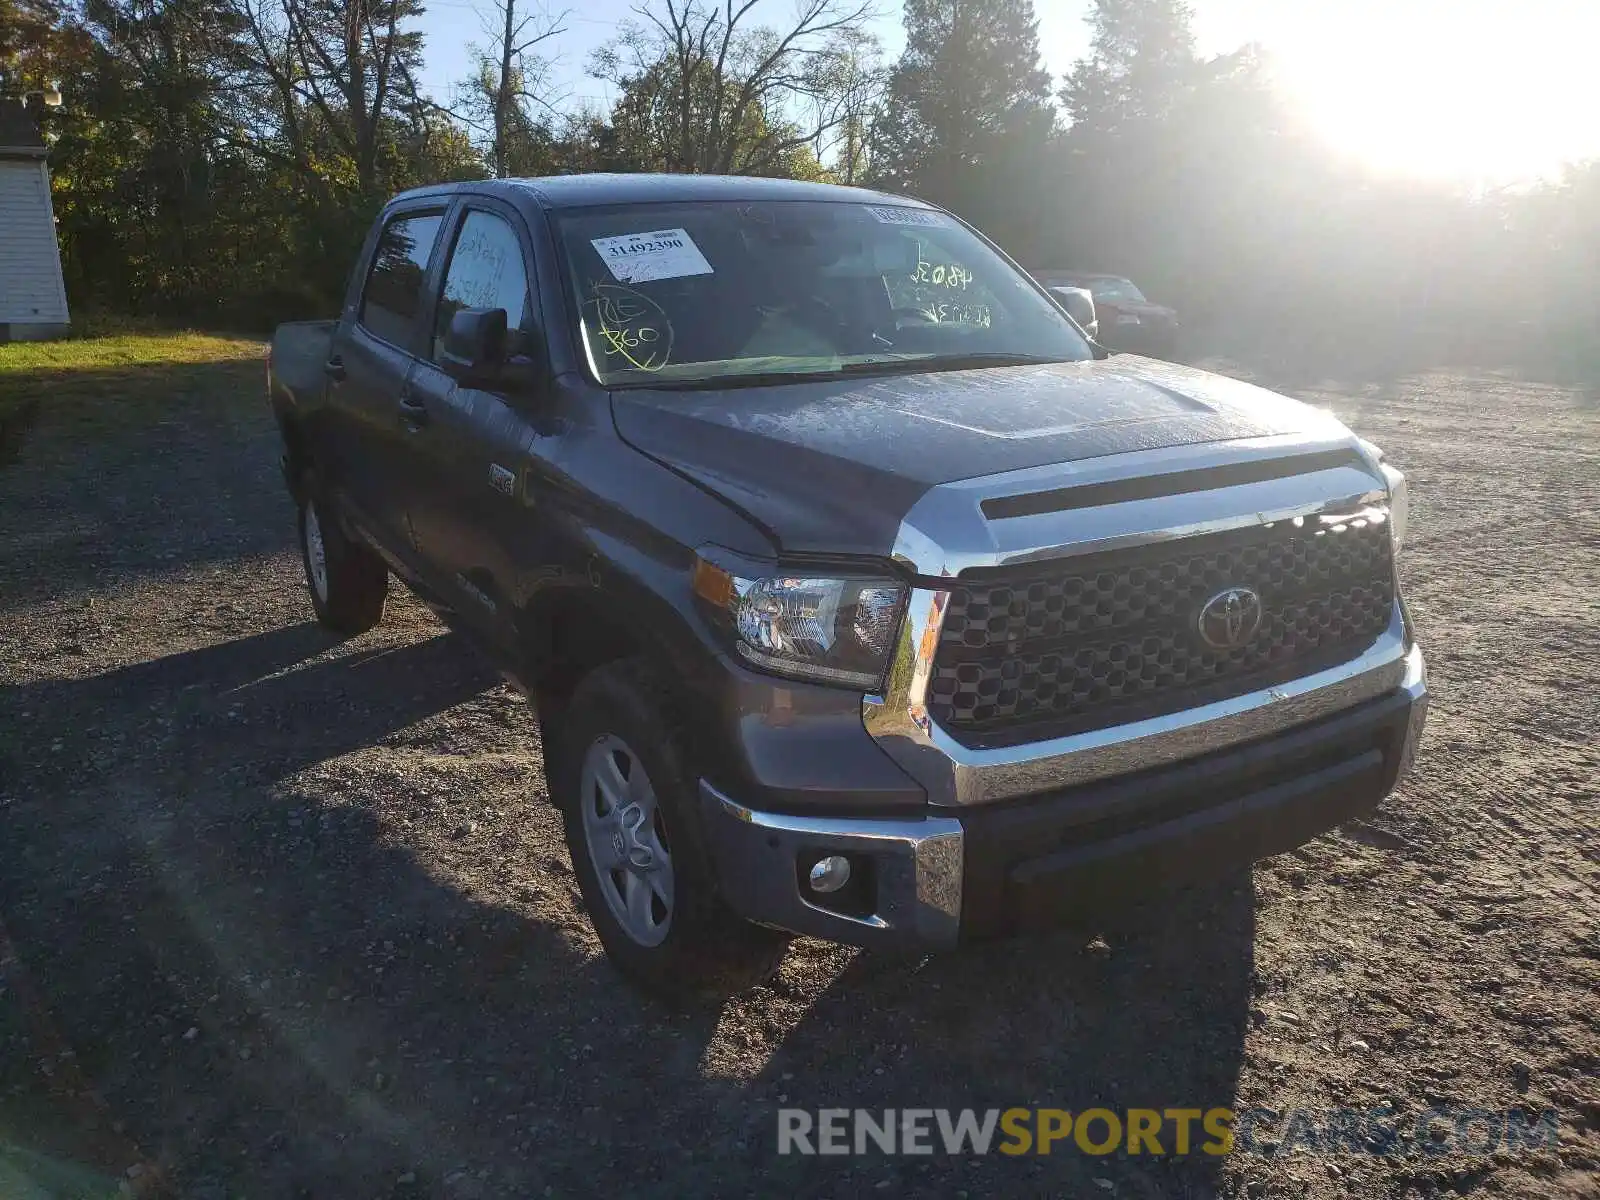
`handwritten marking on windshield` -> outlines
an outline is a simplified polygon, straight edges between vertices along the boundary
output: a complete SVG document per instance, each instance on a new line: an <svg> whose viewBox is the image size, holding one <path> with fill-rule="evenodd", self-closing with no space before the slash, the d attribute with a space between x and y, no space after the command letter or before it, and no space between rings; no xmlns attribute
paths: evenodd
<svg viewBox="0 0 1600 1200"><path fill-rule="evenodd" d="M919 252L919 261L916 270L910 274L910 282L965 291L973 281L973 275L971 271L955 263L931 263L921 257Z"/></svg>
<svg viewBox="0 0 1600 1200"><path fill-rule="evenodd" d="M635 369L650 372L658 371L670 361L673 339L672 324L661 307L649 298L629 288L599 283L592 285L592 296L587 306L594 313L597 331L604 344L605 354L621 357Z"/></svg>

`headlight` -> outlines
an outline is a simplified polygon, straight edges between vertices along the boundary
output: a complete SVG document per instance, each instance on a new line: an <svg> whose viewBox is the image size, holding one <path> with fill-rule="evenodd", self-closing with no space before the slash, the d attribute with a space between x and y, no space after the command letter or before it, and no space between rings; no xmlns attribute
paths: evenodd
<svg viewBox="0 0 1600 1200"><path fill-rule="evenodd" d="M713 606L726 621L739 655L757 667L787 676L872 690L881 684L906 601L905 585L890 579L790 575L744 576L701 559L695 567L694 591Z"/></svg>
<svg viewBox="0 0 1600 1200"><path fill-rule="evenodd" d="M1389 464L1380 462L1380 467L1388 484L1390 497L1390 514L1393 545L1398 550L1403 543L1407 528L1409 509L1408 484L1403 474Z"/></svg>
<svg viewBox="0 0 1600 1200"><path fill-rule="evenodd" d="M1384 452L1372 442L1358 438L1361 447L1383 474L1388 488L1390 503L1391 538L1396 551L1400 548L1406 535L1409 512L1408 486L1404 475L1386 461Z"/></svg>

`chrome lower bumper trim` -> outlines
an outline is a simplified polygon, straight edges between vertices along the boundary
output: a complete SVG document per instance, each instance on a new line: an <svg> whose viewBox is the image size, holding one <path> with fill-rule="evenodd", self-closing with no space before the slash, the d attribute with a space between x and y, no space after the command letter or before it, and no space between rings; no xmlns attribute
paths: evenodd
<svg viewBox="0 0 1600 1200"><path fill-rule="evenodd" d="M1405 672L1400 685L1413 702L1406 736L1396 779L1401 780L1410 773L1420 744L1427 716L1429 697L1425 662L1420 647L1413 646L1405 658Z"/></svg>
<svg viewBox="0 0 1600 1200"><path fill-rule="evenodd" d="M755 811L738 803L703 780L698 786L706 835L723 899L736 913L757 923L853 945L917 953L952 947L961 936L969 851L981 880L985 846L981 831L968 835L967 826L980 820L977 814L933 815L919 819L868 819L796 816ZM875 912L860 916L831 911L806 898L800 876L802 854L841 853L872 861L876 885ZM1411 703L1396 776L1403 777L1415 758L1427 712L1426 670L1421 652L1414 647L1400 656L1398 677L1386 691L1403 693ZM983 897L973 895L972 913L984 910Z"/></svg>
<svg viewBox="0 0 1600 1200"><path fill-rule="evenodd" d="M740 915L762 924L859 946L926 950L955 945L960 929L965 839L960 821L948 817L902 820L803 817L758 812L742 806L702 780L700 791L705 826L725 901ZM803 896L795 862L801 853L825 851L871 858L877 881L877 911L864 917L825 910Z"/></svg>
<svg viewBox="0 0 1600 1200"><path fill-rule="evenodd" d="M1389 629L1361 655L1345 664L1279 685L1159 717L1015 746L976 749L960 743L932 720L924 700L949 592L922 589L914 592L902 637L909 640L909 649L903 648L886 697L868 696L864 703L864 720L869 732L907 772L927 789L931 804L946 807L978 805L1076 785L1166 764L1233 746L1312 721L1389 692L1402 684L1413 656L1420 665L1420 652L1408 649L1398 605Z"/></svg>

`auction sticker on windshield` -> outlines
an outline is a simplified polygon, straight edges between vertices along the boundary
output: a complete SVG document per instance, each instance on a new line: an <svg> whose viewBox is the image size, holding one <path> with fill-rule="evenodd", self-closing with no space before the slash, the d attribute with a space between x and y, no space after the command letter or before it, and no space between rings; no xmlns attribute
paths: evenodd
<svg viewBox="0 0 1600 1200"><path fill-rule="evenodd" d="M867 211L874 219L881 223L925 227L944 227L946 222L941 214L933 211L906 207L888 207L868 206Z"/></svg>
<svg viewBox="0 0 1600 1200"><path fill-rule="evenodd" d="M674 228L590 240L618 282L633 283L714 273L713 269L691 237L683 228Z"/></svg>

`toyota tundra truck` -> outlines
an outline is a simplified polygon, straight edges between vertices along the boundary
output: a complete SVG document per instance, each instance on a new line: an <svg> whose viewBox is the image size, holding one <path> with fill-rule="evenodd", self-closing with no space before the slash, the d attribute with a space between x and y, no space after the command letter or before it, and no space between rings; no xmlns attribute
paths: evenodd
<svg viewBox="0 0 1600 1200"><path fill-rule="evenodd" d="M588 911L608 954L627 976L657 993L734 986L772 972L795 933L916 955L1028 927L1078 920L1280 853L1375 807L1412 763L1428 705L1424 664L1395 574L1408 511L1404 476L1327 412L1228 378L1101 349L1001 250L948 211L886 193L770 179L632 175L471 182L411 190L387 204L367 237L337 320L281 326L270 345L268 384L315 617L343 636L380 622L391 576L419 595L533 700L549 797L559 810Z"/></svg>

